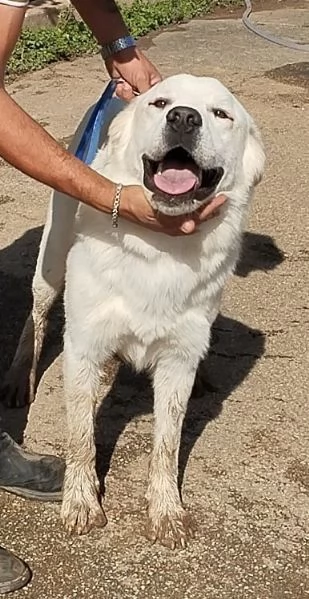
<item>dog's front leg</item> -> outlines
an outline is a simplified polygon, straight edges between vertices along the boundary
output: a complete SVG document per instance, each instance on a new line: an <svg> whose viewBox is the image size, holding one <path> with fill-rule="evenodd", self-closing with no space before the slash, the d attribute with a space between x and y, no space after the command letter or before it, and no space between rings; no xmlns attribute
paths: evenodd
<svg viewBox="0 0 309 599"><path fill-rule="evenodd" d="M162 356L157 365L154 374L154 414L155 418L154 447L150 463L149 482L147 493L149 521L147 531L148 538L154 542L158 540L164 545L173 549L177 547L185 547L187 538L192 536L192 527L189 515L185 511L182 505L178 488L178 458L182 427L184 417L194 381L198 362L189 364L187 357L174 357L172 350L169 355Z"/></svg>
<svg viewBox="0 0 309 599"><path fill-rule="evenodd" d="M66 472L65 477L61 515L62 520L67 530L71 533L84 534L94 527L103 527L106 523L106 518L99 500L99 483L95 468L95 455L94 426L95 406L100 386L99 366L84 354L78 354L74 349L67 334L64 346L64 376L69 435Z"/></svg>

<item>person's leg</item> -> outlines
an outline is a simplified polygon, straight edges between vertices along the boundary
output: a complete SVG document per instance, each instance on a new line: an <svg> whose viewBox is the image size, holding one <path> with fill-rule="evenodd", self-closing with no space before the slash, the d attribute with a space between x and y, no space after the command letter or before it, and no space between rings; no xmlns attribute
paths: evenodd
<svg viewBox="0 0 309 599"><path fill-rule="evenodd" d="M3 594L18 590L25 586L29 581L31 577L31 572L27 565L15 555L9 551L0 546L0 594Z"/></svg>

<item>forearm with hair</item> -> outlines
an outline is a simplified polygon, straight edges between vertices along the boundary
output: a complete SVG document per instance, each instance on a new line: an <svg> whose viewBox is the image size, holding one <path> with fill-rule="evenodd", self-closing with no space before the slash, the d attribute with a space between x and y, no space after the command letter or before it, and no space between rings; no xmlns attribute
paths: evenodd
<svg viewBox="0 0 309 599"><path fill-rule="evenodd" d="M20 171L56 190L62 192L103 211L111 213L115 191L115 185L110 181L94 171L61 147L45 130L17 105L5 90L4 79L6 64L12 52L22 28L25 12L24 8L12 7L0 4L0 156ZM101 43L106 43L127 33L126 28L114 0L97 1L93 0L76 0L75 5Z"/></svg>
<svg viewBox="0 0 309 599"><path fill-rule="evenodd" d="M33 178L59 191L76 198L85 203L109 213L111 212L115 187L113 183L98 174L65 150L37 123L17 105L0 85L0 156L16 168Z"/></svg>
<svg viewBox="0 0 309 599"><path fill-rule="evenodd" d="M102 45L107 44L129 34L128 28L126 26L120 12L119 8L114 0L72 0L73 4L83 19L88 25L98 41Z"/></svg>

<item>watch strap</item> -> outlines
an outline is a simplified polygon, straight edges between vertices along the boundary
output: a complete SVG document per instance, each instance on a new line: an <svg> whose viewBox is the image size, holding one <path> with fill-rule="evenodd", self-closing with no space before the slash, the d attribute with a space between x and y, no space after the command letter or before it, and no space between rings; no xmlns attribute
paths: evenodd
<svg viewBox="0 0 309 599"><path fill-rule="evenodd" d="M129 35L130 36L125 36L118 39L108 44L103 45L101 48L101 53L103 60L107 60L108 58L121 51L129 48L136 47L136 43L133 37Z"/></svg>

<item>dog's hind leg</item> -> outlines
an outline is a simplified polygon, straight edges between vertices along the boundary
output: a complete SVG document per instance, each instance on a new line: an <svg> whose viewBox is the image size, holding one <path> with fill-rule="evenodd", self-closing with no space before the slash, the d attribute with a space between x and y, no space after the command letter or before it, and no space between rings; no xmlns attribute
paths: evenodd
<svg viewBox="0 0 309 599"><path fill-rule="evenodd" d="M99 483L95 467L95 460L96 452L94 434L95 405L97 400L100 387L100 366L84 352L77 352L68 335L65 333L64 354L64 379L69 435L66 470L61 513L61 519L69 533L86 534L92 527L103 527L106 523L106 518L99 501Z"/></svg>
<svg viewBox="0 0 309 599"><path fill-rule="evenodd" d="M44 229L32 285L33 305L32 310L27 319L11 366L5 378L1 393L3 401L10 407L22 406L33 401L35 393L37 366L43 344L47 321L48 313L54 301L60 292L64 282L66 261L67 255L72 243L75 217L78 206L76 200L55 192L51 199L48 211L47 219Z"/></svg>
<svg viewBox="0 0 309 599"><path fill-rule="evenodd" d="M37 368L46 330L48 313L53 303L61 291L64 282L66 263L66 259L72 243L75 218L78 208L78 201L58 192L53 192L48 209L47 218L43 233L34 277L32 285L33 307L25 323L14 358L1 389L1 399L10 407L22 406L34 400ZM93 108L91 105L83 117L68 148L71 153L75 153Z"/></svg>

